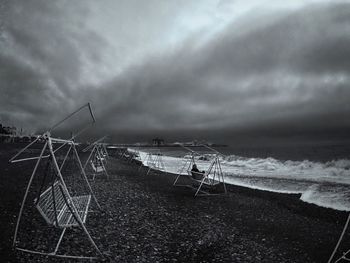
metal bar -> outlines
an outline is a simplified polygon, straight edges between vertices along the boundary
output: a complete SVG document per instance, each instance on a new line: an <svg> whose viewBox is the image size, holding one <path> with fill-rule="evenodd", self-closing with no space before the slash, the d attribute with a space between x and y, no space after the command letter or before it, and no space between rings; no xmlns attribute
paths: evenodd
<svg viewBox="0 0 350 263"><path fill-rule="evenodd" d="M31 186L33 179L38 167L44 152L48 144L48 142L46 142L41 152L40 157L36 163L29 181L27 186L26 190L21 206L19 214L16 225L13 242L13 247L15 247L16 243L17 236L18 232L19 225L23 211L24 207L26 201L30 186Z"/></svg>
<svg viewBox="0 0 350 263"><path fill-rule="evenodd" d="M60 258L78 259L84 259L88 260L97 259L97 257L88 257L80 256L62 255L58 254L48 253L37 251L27 249L16 247L17 250L28 253L40 255L49 256Z"/></svg>
<svg viewBox="0 0 350 263"><path fill-rule="evenodd" d="M90 154L87 159L83 167L84 171L89 162L91 158L94 151L94 148L90 153Z"/></svg>
<svg viewBox="0 0 350 263"><path fill-rule="evenodd" d="M60 169L61 171L67 159L72 147L72 146L71 144L64 158L60 167Z"/></svg>
<svg viewBox="0 0 350 263"><path fill-rule="evenodd" d="M109 176L106 169L102 159L101 160L101 156L97 148L97 154L100 159L101 164L103 168L104 172L106 175L107 179L109 179Z"/></svg>
<svg viewBox="0 0 350 263"><path fill-rule="evenodd" d="M74 144L73 149L74 151L82 174L86 184L87 184L89 191L93 197L95 202L100 210L102 210L102 209L95 196L95 194L94 194L90 184L89 183L85 172L81 162L77 151L75 146Z"/></svg>
<svg viewBox="0 0 350 263"><path fill-rule="evenodd" d="M39 159L41 157L30 157L28 158L18 159L11 161L11 163L15 163L24 161L35 160ZM47 156L42 156L41 159L42 159L50 157L49 155L45 155Z"/></svg>
<svg viewBox="0 0 350 263"><path fill-rule="evenodd" d="M64 235L67 228L63 228L63 230L61 234L57 244L53 253L56 254L62 241ZM69 221L71 217L71 214L70 217L68 220Z"/></svg>
<svg viewBox="0 0 350 263"><path fill-rule="evenodd" d="M195 194L196 197L201 188L204 183L205 179L207 179L209 174L210 174L211 171L213 167L213 161L209 167L208 171L207 172L203 174L203 177L201 181L200 185L197 190Z"/></svg>
<svg viewBox="0 0 350 263"><path fill-rule="evenodd" d="M40 137L41 138L44 136L40 136L36 138L33 142L29 143L26 147L21 150L10 159L10 160L8 161L12 163L14 159L22 153L37 141L38 141Z"/></svg>
<svg viewBox="0 0 350 263"><path fill-rule="evenodd" d="M224 177L221 166L221 162L219 160L219 164L220 174L222 178L222 181L224 189L224 193L227 194L227 190L226 185L224 178Z"/></svg>
<svg viewBox="0 0 350 263"><path fill-rule="evenodd" d="M176 183L182 174L182 173L185 168L185 167L189 167L187 169L188 171L193 161L192 157L194 156L192 155L191 159L189 160L185 158L184 159L185 161L182 167L179 172L177 177L173 184L175 187ZM188 166L186 165L189 164Z"/></svg>
<svg viewBox="0 0 350 263"><path fill-rule="evenodd" d="M188 147L183 145L184 144L179 144L179 145L188 151L192 153L194 153L198 155L202 155L197 152L193 150Z"/></svg>
<svg viewBox="0 0 350 263"><path fill-rule="evenodd" d="M107 136L106 135L102 137L93 142L81 151L85 152L89 150L94 146L104 140Z"/></svg>
<svg viewBox="0 0 350 263"><path fill-rule="evenodd" d="M69 140L57 138L54 138L50 137L52 143L74 143L74 141L70 139Z"/></svg>
<svg viewBox="0 0 350 263"><path fill-rule="evenodd" d="M328 263L331 263L332 260L337 251L342 240L348 227L348 225L350 221L350 212L349 215L345 224L343 230L335 247L328 261Z"/></svg>
<svg viewBox="0 0 350 263"><path fill-rule="evenodd" d="M175 180L173 184L175 186L178 180L181 175L182 174L178 174L178 175Z"/></svg>
<svg viewBox="0 0 350 263"><path fill-rule="evenodd" d="M64 143L58 147L58 148L53 151L55 153L65 146L68 142L68 141Z"/></svg>
<svg viewBox="0 0 350 263"><path fill-rule="evenodd" d="M67 204L69 208L73 210L73 216L77 216L76 220L77 218L78 223L81 227L87 236L89 240L99 254L102 256L102 254L101 252L90 235L80 217L79 218L79 214L73 202L70 203L72 204ZM67 187L65 183L62 175L60 171L55 157L53 153L52 146L50 139L49 137L48 139L49 149L51 153L53 156L53 162L55 166L59 177L63 186L63 188L67 197L67 199L72 200L72 198L69 193L67 189ZM81 166L80 158L79 161L79 162ZM75 146L74 148L75 152L76 152ZM64 197L66 196L64 195L63 195ZM69 206L72 205L72 207Z"/></svg>
<svg viewBox="0 0 350 263"><path fill-rule="evenodd" d="M59 225L59 221L57 213L57 210L55 196L55 191L54 186L55 184L53 183L51 187L52 197L53 197L52 199L54 212L56 224L57 228Z"/></svg>
<svg viewBox="0 0 350 263"><path fill-rule="evenodd" d="M204 182L205 178L205 177L204 175L199 186L195 194L195 198L196 197L200 190Z"/></svg>
<svg viewBox="0 0 350 263"><path fill-rule="evenodd" d="M201 188L204 182L205 178L204 175L202 179L202 180L195 194L195 197L198 195L199 191L200 191L205 192L201 190Z"/></svg>
<svg viewBox="0 0 350 263"><path fill-rule="evenodd" d="M51 132L60 125L68 119L70 118L84 108L90 105L88 104L90 103L87 103L80 107L76 110L60 121L54 125L49 129L49 132Z"/></svg>
<svg viewBox="0 0 350 263"><path fill-rule="evenodd" d="M213 148L208 146L209 145L202 144L200 145L216 153L217 154L225 157L227 155L225 155Z"/></svg>
<svg viewBox="0 0 350 263"><path fill-rule="evenodd" d="M90 112L93 122L94 124L96 121L91 105L89 101L88 104L88 108Z"/></svg>

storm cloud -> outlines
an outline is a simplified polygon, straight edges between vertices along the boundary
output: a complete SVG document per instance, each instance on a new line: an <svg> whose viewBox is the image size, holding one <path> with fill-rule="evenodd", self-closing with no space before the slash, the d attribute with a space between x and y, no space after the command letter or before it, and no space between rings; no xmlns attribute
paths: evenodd
<svg viewBox="0 0 350 263"><path fill-rule="evenodd" d="M350 5L343 1L293 1L289 4L282 5L275 1L235 1L229 4L225 1L211 1L195 4L148 1L104 1L100 2L86 1L54 1L6 1L1 4L0 66L0 121L19 126L35 131L55 122L63 115L87 101L92 101L99 124L90 134L98 135L108 133L117 141L137 141L157 136L172 139L207 138L221 142L230 141L233 137L247 135L254 138L263 135L288 137L294 134L306 135L324 132L328 136L344 135L350 128L349 111L350 83Z"/></svg>

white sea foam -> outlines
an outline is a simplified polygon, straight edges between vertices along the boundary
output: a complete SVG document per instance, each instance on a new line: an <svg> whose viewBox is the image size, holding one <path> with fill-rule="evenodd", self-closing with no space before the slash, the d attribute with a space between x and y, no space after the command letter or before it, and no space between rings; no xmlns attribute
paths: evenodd
<svg viewBox="0 0 350 263"><path fill-rule="evenodd" d="M335 160L324 163L318 162L312 162L308 160L300 161L282 161L272 158L247 158L234 155L230 155L221 159L222 169L227 183L257 189L285 193L301 193L301 200L321 206L339 210L350 211L350 160L347 159ZM186 162L186 158L179 158L168 156L162 156L162 160L167 172L176 174L180 172L187 174L186 168L180 171ZM196 161L197 165L200 170L206 170L210 164L211 155L206 155L204 159L197 157ZM145 162L147 154L146 152L140 152L141 161Z"/></svg>

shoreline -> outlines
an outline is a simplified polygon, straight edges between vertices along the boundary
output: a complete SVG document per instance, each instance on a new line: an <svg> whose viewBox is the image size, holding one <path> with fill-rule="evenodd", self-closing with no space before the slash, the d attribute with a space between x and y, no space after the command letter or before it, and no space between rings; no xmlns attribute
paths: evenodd
<svg viewBox="0 0 350 263"><path fill-rule="evenodd" d="M93 188L104 212L100 213L96 212L89 213L87 226L95 241L106 257L105 262L271 262L326 262L335 245L347 216L347 213L306 203L300 200L298 194L285 194L259 190L238 186L228 185L228 195L193 198L192 190L171 186L175 176L152 171L147 177L144 172L139 174L137 166L111 157L108 166L111 179L99 178L93 183ZM15 221L18 213L20 204L29 175L24 175L22 172L26 166L10 166L6 163L8 154L0 154L0 161L4 183L0 185L1 198L0 207L3 212L0 216L2 224L0 229L3 234L1 241L1 257L4 262L63 262L51 258L39 257L13 251L11 247ZM85 246L81 244L79 236L74 236L74 231L69 233L63 243L63 250L77 254L86 253ZM35 217L34 223L38 225L35 237L52 230L45 225L40 217ZM24 241L27 237L35 245L37 241L29 232L24 232ZM38 216L37 210L34 214Z"/></svg>

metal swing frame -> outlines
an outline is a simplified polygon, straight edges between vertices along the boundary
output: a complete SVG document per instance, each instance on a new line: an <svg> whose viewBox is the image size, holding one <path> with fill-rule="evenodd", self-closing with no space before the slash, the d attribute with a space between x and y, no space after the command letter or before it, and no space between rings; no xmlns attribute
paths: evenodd
<svg viewBox="0 0 350 263"><path fill-rule="evenodd" d="M142 166L142 161L140 155L140 151L138 146L137 149L133 148L125 148L125 149L122 153L122 157L126 157L126 161L129 163L132 163L134 161L139 161L141 164L140 166Z"/></svg>
<svg viewBox="0 0 350 263"><path fill-rule="evenodd" d="M337 252L347 230L350 222L350 212L348 216L348 217L344 226L342 232L334 249L327 263L332 263L334 257ZM334 261L334 263L337 263L343 260L346 261L350 261L350 258L348 257L350 253L350 249L345 252L343 252L342 256L341 256Z"/></svg>
<svg viewBox="0 0 350 263"><path fill-rule="evenodd" d="M146 158L145 162L145 166L148 168L146 174L147 176L151 171L152 170L156 170L161 171L167 173L165 167L162 157L162 154L160 150L159 150L155 152L148 152ZM140 167L141 169L141 166Z"/></svg>
<svg viewBox="0 0 350 263"><path fill-rule="evenodd" d="M101 173L105 174L107 179L109 179L109 175L107 171L106 166L107 161L106 160L109 156L107 150L102 142L106 139L107 136L103 136L85 148L83 152L91 151L83 167L83 168L85 172L89 164L94 171L93 176L93 180L95 180L96 175L101 174ZM94 163L94 159L99 161L99 165L97 167Z"/></svg>
<svg viewBox="0 0 350 263"><path fill-rule="evenodd" d="M182 147L191 152L191 158L184 158L185 161L178 174L174 181L173 186L182 187L187 187L195 190L194 196L209 196L216 195L227 194L227 191L219 156L221 155L217 151L211 148L204 145L203 146L208 148L213 151L215 151L215 157L211 162L208 169L204 173L200 173L191 171L192 165L196 163L195 160L195 155L200 156L200 154L187 147L181 145ZM224 185L223 186L223 193L211 193L202 189L204 186L213 187L220 184ZM187 184L182 184L178 183L181 176L189 179L195 183ZM193 178L194 174L198 175L202 177L202 179L197 179ZM186 174L183 172L186 171Z"/></svg>
<svg viewBox="0 0 350 263"><path fill-rule="evenodd" d="M90 103L84 105L53 126L51 129L40 136L10 159L11 163L21 162L31 160L37 160L28 183L21 205L16 225L13 241L13 247L17 250L28 253L61 258L80 259L95 259L98 257L69 255L65 254L59 254L58 251L64 236L67 228L70 227L76 226L81 228L99 256L103 256L101 252L97 246L86 228L85 223L91 198L91 196L100 210L101 208L96 198L88 181L77 151L74 140L75 137L83 132L89 126L95 122L95 120ZM47 161L52 161L56 176L57 181L51 185L48 189L41 194L38 198L42 197L52 190L53 199L48 201L53 201L54 215L54 219L46 217L47 207L41 207L38 199L35 200L35 204L40 213L48 223L54 226L54 227L63 229L53 252L46 252L23 248L18 246L18 232L25 205L27 200L28 194L34 178L36 176L39 165L43 159L51 158ZM79 200L79 197L74 197L69 192L63 176L61 170L68 157L70 151L72 151L78 162L81 174L85 182L89 192L89 195L84 197L88 198L83 207L73 200ZM86 107L88 108L93 122L81 130L69 140L58 139L51 137L51 132L62 123ZM58 185L60 196L65 208L66 213L69 213L69 217L66 219L65 224L59 222L58 214L56 208L54 187L57 187ZM40 139L46 140L39 156L19 159L18 158L23 152ZM67 145L70 146L60 166L59 167L55 153ZM53 143L61 144L57 149L53 149ZM44 155L46 150L49 150L48 154ZM62 214L63 209L59 212ZM78 211L82 209L84 211Z"/></svg>

